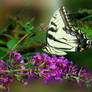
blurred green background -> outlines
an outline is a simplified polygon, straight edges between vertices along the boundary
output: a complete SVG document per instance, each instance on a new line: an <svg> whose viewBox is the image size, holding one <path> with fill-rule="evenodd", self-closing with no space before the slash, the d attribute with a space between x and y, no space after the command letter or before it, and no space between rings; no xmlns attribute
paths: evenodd
<svg viewBox="0 0 92 92"><path fill-rule="evenodd" d="M88 9L92 9L92 0L62 0L60 1L64 1L63 2L69 9L74 11L80 9L85 9L83 8Z"/></svg>
<svg viewBox="0 0 92 92"><path fill-rule="evenodd" d="M0 4L0 58L6 59L7 51L11 50L16 44L19 41L26 35L28 36L26 38L22 40L20 44L18 44L17 48L14 49L18 51L24 56L29 56L34 55L36 51L43 53L42 48L45 44L46 46L46 30L44 29L43 28L47 27L50 19L55 9L52 8L59 7L59 5L65 5L67 10L68 10L68 15L73 26L82 30L82 32L86 33L88 37L88 38L92 38L92 0L27 0L29 1L23 0L0 0L1 1ZM46 85L40 80L31 80L29 84L29 86L25 87L21 86L23 85L16 81L11 85L10 92L44 92L42 91L47 92L45 91L52 92L90 92L92 91L82 87L82 88L75 84L75 85L69 82L64 81L60 83L54 83ZM68 53L65 57L72 61L80 67L83 67L87 69L87 71L88 71L92 72L92 45L91 48L88 49L82 52ZM42 24L45 26L42 28L40 27L40 24ZM34 27L31 32L30 29L30 27L31 29L33 25Z"/></svg>

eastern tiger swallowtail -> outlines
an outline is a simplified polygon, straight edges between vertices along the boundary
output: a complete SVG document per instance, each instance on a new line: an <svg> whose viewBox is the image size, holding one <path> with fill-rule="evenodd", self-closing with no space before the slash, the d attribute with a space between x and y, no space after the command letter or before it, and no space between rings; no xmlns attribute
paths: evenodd
<svg viewBox="0 0 92 92"><path fill-rule="evenodd" d="M58 55L64 55L68 54L65 52L69 51L73 52L78 51L83 51L85 49L90 47L91 43L91 41L92 39L88 39L86 36L86 34L82 33L81 30L78 30L72 27L68 19L65 8L63 7L65 6L62 7L57 10L56 11L50 21L46 36L47 47L46 45L43 49L43 51L44 51L51 54Z"/></svg>

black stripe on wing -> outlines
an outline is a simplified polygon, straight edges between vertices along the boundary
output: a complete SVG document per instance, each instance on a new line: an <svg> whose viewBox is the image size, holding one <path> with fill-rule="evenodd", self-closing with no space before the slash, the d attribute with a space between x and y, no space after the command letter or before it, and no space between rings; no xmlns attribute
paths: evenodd
<svg viewBox="0 0 92 92"><path fill-rule="evenodd" d="M47 30L53 32L57 32L57 30L52 27L51 27Z"/></svg>
<svg viewBox="0 0 92 92"><path fill-rule="evenodd" d="M57 19L55 18L57 17L53 16L54 19Z"/></svg>
<svg viewBox="0 0 92 92"><path fill-rule="evenodd" d="M52 21L51 24L52 25L56 27L58 26Z"/></svg>
<svg viewBox="0 0 92 92"><path fill-rule="evenodd" d="M54 47L48 44L48 46L49 46L55 49L60 50L70 50L74 47L70 48L62 48Z"/></svg>
<svg viewBox="0 0 92 92"><path fill-rule="evenodd" d="M70 44L63 42L58 40L50 34L48 32L47 34L47 38L48 38L56 42L57 42L68 45L72 47ZM48 44L48 41L47 42Z"/></svg>

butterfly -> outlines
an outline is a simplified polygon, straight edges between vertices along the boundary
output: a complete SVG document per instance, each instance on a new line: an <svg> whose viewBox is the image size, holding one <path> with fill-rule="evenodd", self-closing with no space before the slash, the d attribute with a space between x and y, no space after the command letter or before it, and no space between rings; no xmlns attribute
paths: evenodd
<svg viewBox="0 0 92 92"><path fill-rule="evenodd" d="M53 16L50 21L49 24L48 29L46 35L46 45L43 49L43 51L44 51L53 55L66 55L68 51L69 52L73 52L80 51L80 52L90 47L91 46L91 42L92 38L88 39L85 33L82 33L82 31L71 26L71 22L70 24L66 11L64 6L60 7L62 8L57 9L53 15Z"/></svg>

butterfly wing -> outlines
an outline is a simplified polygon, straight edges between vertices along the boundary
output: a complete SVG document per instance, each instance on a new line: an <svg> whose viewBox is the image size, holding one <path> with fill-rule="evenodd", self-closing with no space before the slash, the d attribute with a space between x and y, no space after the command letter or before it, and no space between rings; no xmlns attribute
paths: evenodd
<svg viewBox="0 0 92 92"><path fill-rule="evenodd" d="M44 50L45 51L52 54L61 55L66 55L65 51L70 51L74 52L80 50L78 51L82 51L83 49L88 47L87 42L87 37L84 37L84 34L82 32L71 27L69 21L67 24L66 20L67 22L68 20L65 13L65 15L64 14L63 13L63 9L62 12L60 12L61 8L59 8L54 14L50 21L46 37L47 43L47 45ZM66 17L64 19L64 17L65 16ZM68 27L65 27L66 26Z"/></svg>
<svg viewBox="0 0 92 92"><path fill-rule="evenodd" d="M59 55L60 56L68 54L67 53L60 49L55 49L57 48L52 47L49 45L48 45L44 47L43 50L44 51L47 53L54 55Z"/></svg>

